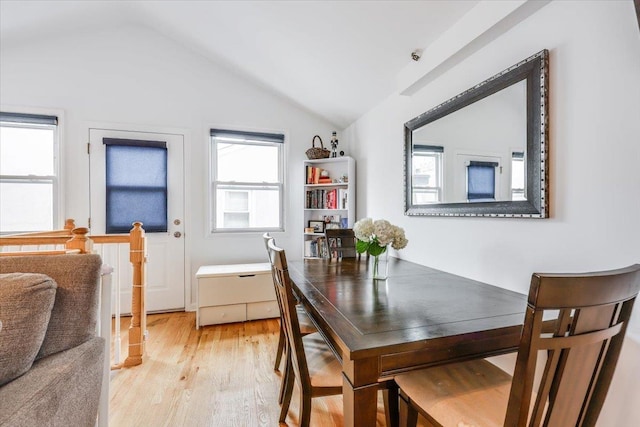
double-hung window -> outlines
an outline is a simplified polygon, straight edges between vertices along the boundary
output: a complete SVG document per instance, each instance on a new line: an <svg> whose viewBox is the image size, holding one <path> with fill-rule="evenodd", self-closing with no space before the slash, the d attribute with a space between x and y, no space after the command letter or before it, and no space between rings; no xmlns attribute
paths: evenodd
<svg viewBox="0 0 640 427"><path fill-rule="evenodd" d="M413 204L426 204L442 201L442 192L443 188L442 180L443 154L444 150L442 146L424 145L414 145L412 155L412 172L411 181L412 190Z"/></svg>
<svg viewBox="0 0 640 427"><path fill-rule="evenodd" d="M526 174L524 158L524 152L512 152L511 171L511 185L512 199L513 201L526 200L525 187L525 182Z"/></svg>
<svg viewBox="0 0 640 427"><path fill-rule="evenodd" d="M55 116L4 112L0 112L0 233L5 234L12 233L51 230L59 225L58 213L59 193L58 140L59 139L58 120Z"/></svg>
<svg viewBox="0 0 640 427"><path fill-rule="evenodd" d="M211 129L211 154L210 169L211 185L210 232L271 231L284 231L283 223L284 141L284 134L276 134L217 129Z"/></svg>

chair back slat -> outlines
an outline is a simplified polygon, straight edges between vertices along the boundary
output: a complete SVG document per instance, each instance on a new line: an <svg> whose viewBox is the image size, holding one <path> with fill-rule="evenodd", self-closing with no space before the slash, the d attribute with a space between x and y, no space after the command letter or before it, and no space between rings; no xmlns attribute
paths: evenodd
<svg viewBox="0 0 640 427"><path fill-rule="evenodd" d="M282 315L283 311L282 303L277 287L276 271L275 271L273 259L272 252L269 248L269 242L271 241L275 244L275 239L267 232L262 235L264 243L268 256L271 267L272 280L274 284L274 288L276 296L276 300L278 305L281 321L283 321Z"/></svg>
<svg viewBox="0 0 640 427"><path fill-rule="evenodd" d="M606 272L576 275L533 275L524 327L518 354L505 422L504 426L594 426L606 396L617 361L633 304L640 289L640 264L625 268ZM542 376L536 388L534 381L537 358L540 352L546 353L547 358ZM550 311L556 312L554 332L550 335L543 319L548 319ZM537 392L535 405L531 405L534 388Z"/></svg>
<svg viewBox="0 0 640 427"><path fill-rule="evenodd" d="M602 361L603 351L607 348L610 337L622 328L616 327L607 328L611 318L611 306L606 306L601 309L589 308L579 310L574 315L573 330L570 336L548 340L561 342L559 346L564 348L553 351L560 354L560 362L554 378L551 391L554 397L551 401L553 405L548 411L548 425L570 425L580 419L595 385ZM566 338L574 338L583 340L562 341ZM591 336L595 340L588 340ZM598 331L590 333L586 331Z"/></svg>
<svg viewBox="0 0 640 427"><path fill-rule="evenodd" d="M269 253L269 257L273 266L275 287L282 305L282 315L285 326L285 336L289 340L290 348L289 356L296 376L300 381L303 389L311 389L309 373L300 328L299 320L296 311L296 301L291 285L286 257L284 249L277 247L272 239L267 242Z"/></svg>
<svg viewBox="0 0 640 427"><path fill-rule="evenodd" d="M263 237L264 244L269 258L269 262L272 263L271 254L268 243L270 242L268 241L274 239L274 243L275 243L275 239L267 232L265 232L262 237Z"/></svg>

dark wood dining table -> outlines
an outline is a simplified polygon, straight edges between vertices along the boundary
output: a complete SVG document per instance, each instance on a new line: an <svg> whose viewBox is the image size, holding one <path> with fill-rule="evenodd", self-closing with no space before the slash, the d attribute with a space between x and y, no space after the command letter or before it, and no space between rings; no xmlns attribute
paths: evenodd
<svg viewBox="0 0 640 427"><path fill-rule="evenodd" d="M361 259L325 260L298 260L288 262L289 273L294 291L315 324L342 364L343 380L344 426L376 426L378 381L402 372L462 360L485 357L517 351L527 302L525 295L396 258L390 258L389 275L386 280L372 280L365 256Z"/></svg>

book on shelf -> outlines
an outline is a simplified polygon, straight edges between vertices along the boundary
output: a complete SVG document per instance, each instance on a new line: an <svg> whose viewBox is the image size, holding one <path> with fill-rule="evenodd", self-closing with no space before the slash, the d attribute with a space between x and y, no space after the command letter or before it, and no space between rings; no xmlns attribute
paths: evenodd
<svg viewBox="0 0 640 427"><path fill-rule="evenodd" d="M313 239L305 241L304 256L308 257L327 258L328 256L327 246L324 237L318 237Z"/></svg>
<svg viewBox="0 0 640 427"><path fill-rule="evenodd" d="M319 189L314 190L310 190L306 191L306 209L324 209L324 204L325 190Z"/></svg>
<svg viewBox="0 0 640 427"><path fill-rule="evenodd" d="M332 178L326 177L321 177L322 168L313 166L306 166L306 183L309 184L330 183ZM330 180L327 183L326 179Z"/></svg>
<svg viewBox="0 0 640 427"><path fill-rule="evenodd" d="M347 189L337 189L319 189L307 190L305 194L305 205L306 209L348 209L348 193Z"/></svg>
<svg viewBox="0 0 640 427"><path fill-rule="evenodd" d="M337 189L331 189L333 190L328 190L326 193L326 204L325 204L327 209L336 209L338 208L337 199Z"/></svg>
<svg viewBox="0 0 640 427"><path fill-rule="evenodd" d="M348 198L347 200L348 193L347 189L338 189L337 200L339 210L340 209L348 209Z"/></svg>
<svg viewBox="0 0 640 427"><path fill-rule="evenodd" d="M307 257L311 257L312 249L312 244L315 243L311 240L306 240L304 243L304 256Z"/></svg>
<svg viewBox="0 0 640 427"><path fill-rule="evenodd" d="M322 176L322 172L326 170L319 167L313 166L306 166L306 184L329 184L333 183L332 178L326 174L326 176Z"/></svg>

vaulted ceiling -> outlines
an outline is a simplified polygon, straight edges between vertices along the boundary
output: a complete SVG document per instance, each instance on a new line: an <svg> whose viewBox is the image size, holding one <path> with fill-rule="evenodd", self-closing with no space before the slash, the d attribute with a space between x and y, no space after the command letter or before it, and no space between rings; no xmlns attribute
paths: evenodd
<svg viewBox="0 0 640 427"><path fill-rule="evenodd" d="M0 47L5 48L59 35L129 24L145 26L178 42L188 48L323 117L343 129L396 90L396 77L402 68L411 62L411 51L424 49L479 2L475 0L457 1L153 1L24 1L0 0Z"/></svg>

